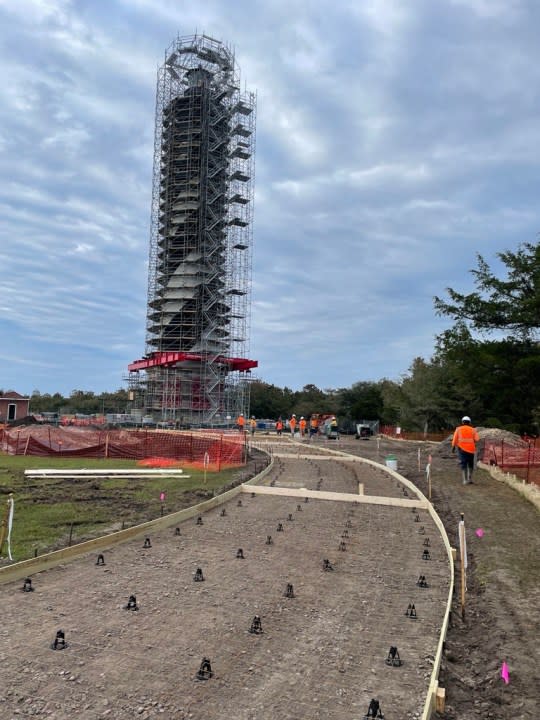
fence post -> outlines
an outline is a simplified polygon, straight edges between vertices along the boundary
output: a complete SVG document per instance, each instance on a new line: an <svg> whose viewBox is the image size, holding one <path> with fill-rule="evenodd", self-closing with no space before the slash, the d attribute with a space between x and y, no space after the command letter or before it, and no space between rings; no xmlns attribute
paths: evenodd
<svg viewBox="0 0 540 720"><path fill-rule="evenodd" d="M501 443L501 470L504 470L504 440L502 440Z"/></svg>
<svg viewBox="0 0 540 720"><path fill-rule="evenodd" d="M528 442L527 469L526 476L526 483L529 484L530 480L531 455L531 448L532 444L530 440Z"/></svg>

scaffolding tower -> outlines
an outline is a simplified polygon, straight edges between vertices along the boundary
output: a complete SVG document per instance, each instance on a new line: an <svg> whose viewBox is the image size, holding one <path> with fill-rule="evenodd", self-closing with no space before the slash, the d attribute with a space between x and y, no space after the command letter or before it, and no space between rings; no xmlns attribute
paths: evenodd
<svg viewBox="0 0 540 720"><path fill-rule="evenodd" d="M205 35L178 37L166 51L164 64L158 70L156 104L153 183L145 357L129 365L129 384L142 409L156 420L193 425L224 423L249 409L249 372L258 362L246 359L249 348L256 95L240 87L240 73L231 48Z"/></svg>

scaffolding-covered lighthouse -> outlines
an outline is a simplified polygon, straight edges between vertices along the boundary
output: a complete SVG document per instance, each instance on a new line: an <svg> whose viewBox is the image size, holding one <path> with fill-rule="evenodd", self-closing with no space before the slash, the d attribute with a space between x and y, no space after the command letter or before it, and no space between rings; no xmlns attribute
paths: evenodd
<svg viewBox="0 0 540 720"><path fill-rule="evenodd" d="M129 365L129 382L134 404L157 421L172 421L181 425L230 424L240 412L247 413L249 406L249 373L258 363L246 357L249 347L256 95L240 88L240 75L232 49L204 34L177 38L166 52L164 64L158 70L156 107L153 184L145 357Z"/></svg>

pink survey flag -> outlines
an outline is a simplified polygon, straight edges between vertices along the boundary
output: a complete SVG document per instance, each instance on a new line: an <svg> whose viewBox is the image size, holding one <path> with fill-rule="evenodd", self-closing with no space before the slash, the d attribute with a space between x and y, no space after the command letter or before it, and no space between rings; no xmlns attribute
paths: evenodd
<svg viewBox="0 0 540 720"><path fill-rule="evenodd" d="M505 683L505 684L509 684L510 680L509 675L509 669L507 664L506 661L503 661L501 669L501 677Z"/></svg>
<svg viewBox="0 0 540 720"><path fill-rule="evenodd" d="M484 530L482 528L478 528L475 532L476 535L480 538L482 538L484 534Z"/></svg>
<svg viewBox="0 0 540 720"><path fill-rule="evenodd" d="M161 492L160 496L160 500L162 503L165 499L165 493L163 492Z"/></svg>

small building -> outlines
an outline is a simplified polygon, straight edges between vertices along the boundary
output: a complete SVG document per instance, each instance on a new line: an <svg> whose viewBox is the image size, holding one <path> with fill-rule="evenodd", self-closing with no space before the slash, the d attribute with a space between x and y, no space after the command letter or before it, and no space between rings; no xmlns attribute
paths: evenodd
<svg viewBox="0 0 540 720"><path fill-rule="evenodd" d="M29 397L25 397L14 391L3 392L0 398L0 423L8 423L28 416L30 399Z"/></svg>

